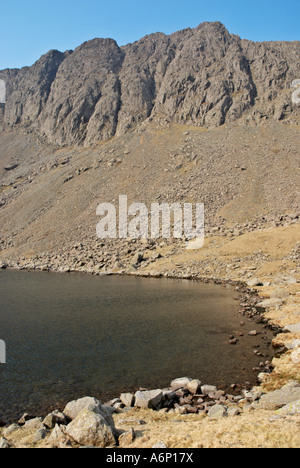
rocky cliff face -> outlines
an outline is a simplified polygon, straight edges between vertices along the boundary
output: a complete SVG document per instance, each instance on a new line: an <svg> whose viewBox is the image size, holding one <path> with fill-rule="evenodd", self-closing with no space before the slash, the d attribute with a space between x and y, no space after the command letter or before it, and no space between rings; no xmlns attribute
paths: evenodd
<svg viewBox="0 0 300 468"><path fill-rule="evenodd" d="M33 129L53 143L60 145L84 144L88 146L124 133L149 119L163 122L189 123L193 125L210 127L223 125L243 117L248 121L258 122L268 119L294 119L298 124L299 107L292 102L291 82L300 77L300 42L284 43L254 43L230 34L221 23L204 23L195 29L187 29L168 36L159 33L148 36L133 44L121 48L112 39L95 39L85 43L72 52L50 51L32 66L17 70L0 70L0 78L7 83L7 102L0 115L2 125L27 127Z"/></svg>

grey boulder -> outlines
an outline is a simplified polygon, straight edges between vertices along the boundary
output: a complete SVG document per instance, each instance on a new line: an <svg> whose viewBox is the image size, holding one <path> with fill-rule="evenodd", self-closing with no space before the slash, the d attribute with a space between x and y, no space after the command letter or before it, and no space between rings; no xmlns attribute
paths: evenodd
<svg viewBox="0 0 300 468"><path fill-rule="evenodd" d="M294 334L300 333L300 321L299 323L285 326L283 330L285 332L296 333Z"/></svg>
<svg viewBox="0 0 300 468"><path fill-rule="evenodd" d="M89 407L85 407L65 429L65 433L78 444L84 446L99 447L103 448L116 445L115 429L111 425L109 420L107 420L105 413L97 412L92 411Z"/></svg>
<svg viewBox="0 0 300 468"><path fill-rule="evenodd" d="M161 402L163 398L163 394L162 390L158 389L157 390L147 391L139 391L135 393L135 407L141 408L145 408L156 409L159 405Z"/></svg>
<svg viewBox="0 0 300 468"><path fill-rule="evenodd" d="M268 410L276 410L281 408L300 399L300 383L296 382L291 382L284 386L282 389L271 392L262 396L259 402L258 407Z"/></svg>
<svg viewBox="0 0 300 468"><path fill-rule="evenodd" d="M171 383L171 388L174 390L176 390L187 386L190 381L192 381L192 379L187 377L182 377L184 378L180 378L174 379Z"/></svg>
<svg viewBox="0 0 300 468"><path fill-rule="evenodd" d="M100 402L95 398L91 397L85 397L80 399L69 402L65 408L63 412L63 414L67 417L72 420L74 420L80 412L84 409L89 409L92 411L96 412L100 410L101 410L102 406Z"/></svg>
<svg viewBox="0 0 300 468"><path fill-rule="evenodd" d="M208 417L211 419L219 419L225 417L227 414L227 410L224 406L220 405L213 405L208 412Z"/></svg>

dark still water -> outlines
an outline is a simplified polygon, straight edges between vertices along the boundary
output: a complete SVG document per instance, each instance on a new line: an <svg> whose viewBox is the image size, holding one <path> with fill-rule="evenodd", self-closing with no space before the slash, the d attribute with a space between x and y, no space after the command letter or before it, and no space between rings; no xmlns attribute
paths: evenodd
<svg viewBox="0 0 300 468"><path fill-rule="evenodd" d="M238 313L237 293L233 289L215 285L204 285L190 281L115 277L98 277L87 275L13 271L0 271L0 338L7 343L7 363L0 365L0 419L7 421L18 417L26 411L41 414L55 406L62 408L64 404L72 399L90 395L104 400L117 396L124 390L136 390L139 386L152 388L167 386L173 378L187 376L198 378L203 382L224 387L232 383L256 379L251 367L258 364L259 359L253 355L253 345L258 338L248 338L248 332L255 326L246 320L245 328L240 325L241 317ZM228 345L229 334L244 331L244 336L236 347Z"/></svg>

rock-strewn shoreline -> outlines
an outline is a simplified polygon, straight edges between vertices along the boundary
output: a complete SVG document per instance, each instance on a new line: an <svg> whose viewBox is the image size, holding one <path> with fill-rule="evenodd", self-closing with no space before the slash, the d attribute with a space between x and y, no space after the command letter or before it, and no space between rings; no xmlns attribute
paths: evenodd
<svg viewBox="0 0 300 468"><path fill-rule="evenodd" d="M272 417L276 420L298 414L300 403L300 383L292 382L286 385L280 390L266 394L259 390L248 391L244 390L240 396L229 395L213 386L209 385L203 385L199 380L185 377L173 380L168 388L151 390L139 390L135 394L125 393L103 405L96 398L86 397L68 403L62 413L56 410L47 415L44 419L31 416L25 413L19 421L4 428L0 442L0 448L9 448L17 446L16 440L22 440L25 445L37 446L41 443L49 448L108 447L127 446L134 442L138 434L132 426L129 430L117 429L114 420L113 415L120 413L124 416L123 420L119 420L119 424L147 425L144 420L130 419L128 415L132 408L152 410L161 413L167 412L181 415L198 413L206 416L210 421L219 420L226 417L236 417L240 415L247 409L256 410L280 410ZM168 448L164 442L160 447Z"/></svg>
<svg viewBox="0 0 300 468"><path fill-rule="evenodd" d="M262 413L265 418L261 426L257 423L258 428L266 426L270 432L265 442L267 446L280 446L275 429L287 427L289 432L285 440L293 439L294 444L299 422L300 378L299 359L299 349L300 345L298 325L299 287L299 273L297 244L294 239L298 238L299 224L259 232L260 242L271 243L276 239L274 250L268 247L273 256L262 251L254 253L257 233L244 234L240 238L228 239L220 238L216 241L209 241L205 251L190 253L179 249L169 255L162 249L153 270L152 264L138 265L125 273L139 276L179 278L229 283L243 289L245 296L241 303L245 313L280 332L273 340L273 345L285 352L260 368L259 378L261 386L241 389L240 395L232 395L197 380L188 378L181 380L178 389L173 381L168 389L142 389L134 394L123 394L104 405L95 402L98 409L84 408L82 414L75 417L71 422L63 419L64 413L53 411L54 415L47 416L48 420L54 420L56 425L50 429L42 420L34 418L35 422L27 423L2 430L2 446L35 446L51 444L55 446L116 446L150 446L152 438L139 437L138 427L142 424L139 415L143 415L150 420L149 425L150 434L156 418L160 417L162 430L171 421L167 418L184 418L185 426L189 427L189 421L197 422L197 431L204 423L207 429L211 427L208 423L213 421L220 428L227 427L226 422L227 418L235 417L236 427L254 420L259 421ZM93 441L79 433L86 419L95 429L94 433L101 432L104 425L113 438L105 435L105 442ZM210 265L214 266L214 255L220 258L225 252L229 258L226 269L213 271L207 269L203 275L202 255L210 255ZM169 433L165 445L169 447L188 443L181 440L172 441ZM101 274L125 274L123 270L101 272ZM239 251L239 260L235 260L236 252L243 247L247 252ZM119 424L120 429L115 430L111 417ZM212 434L208 445L218 443ZM238 337L232 336L229 341L232 346ZM190 264L192 258L195 266L191 269L185 266ZM131 419L133 427L126 431ZM233 432L232 441L237 437L237 432ZM57 415L62 419L57 422ZM155 413L160 416L150 416ZM248 251L253 252L250 257Z"/></svg>
<svg viewBox="0 0 300 468"><path fill-rule="evenodd" d="M265 393L258 387L252 387L248 381L243 386L239 384L232 384L232 394L219 389L215 385L204 384L198 379L186 377L173 380L168 388L160 389L141 389L134 393L123 393L103 405L95 398L85 397L75 402L70 402L62 412L57 409L48 414L44 418L31 416L26 412L17 423L8 425L3 429L0 441L0 447L9 448L14 446L14 435L28 434L28 430L33 438L33 445L44 443L51 447L65 448L69 447L90 446L102 447L130 445L136 438L136 434L133 428L128 431L116 430L112 414L125 413L125 420L127 424L126 414L130 408L142 408L181 415L192 414L204 415L213 420L241 415L245 407L255 410L260 408L275 409L283 408L276 418L295 414L299 411L300 385L296 382L292 382L283 387L276 400L276 393ZM261 325L272 330L275 336L280 330L263 317L262 310L258 307L259 297L245 284L231 281L226 282L212 278L205 278L201 281L235 286L238 291L243 294L240 305L242 309L241 314ZM274 369L269 359L256 368L258 379L262 381ZM84 429L86 420L96 428L96 432L91 430L86 433ZM229 336L229 345L235 345L239 338L234 336ZM81 411L71 412L73 407L82 407ZM153 276L141 273L137 276ZM253 330L252 336L256 336L257 332ZM258 357L262 354L256 350ZM143 425L143 421L139 421L139 425Z"/></svg>

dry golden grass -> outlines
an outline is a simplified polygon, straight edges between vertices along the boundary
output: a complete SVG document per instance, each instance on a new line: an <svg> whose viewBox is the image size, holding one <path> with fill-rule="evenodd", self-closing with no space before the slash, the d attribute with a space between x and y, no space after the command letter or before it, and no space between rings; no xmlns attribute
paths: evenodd
<svg viewBox="0 0 300 468"><path fill-rule="evenodd" d="M179 415L140 409L133 409L129 412L117 414L114 419L117 428L125 431L133 427L136 435L134 442L124 448L150 448L161 440L170 448L300 448L300 417L289 417L275 421L269 420L277 413L263 410L256 411L246 410L241 416L229 417L214 421L205 416L193 415ZM21 429L7 438L10 444L18 448L40 448L49 447L48 437L39 443L33 443L34 431ZM145 424L141 425L135 421L142 420Z"/></svg>
<svg viewBox="0 0 300 468"><path fill-rule="evenodd" d="M150 410L134 410L124 415L117 415L115 419L117 427L126 430L133 426L137 433L137 438L130 447L151 447L160 441L164 441L168 448L250 448L271 448L300 447L300 431L295 430L300 420L283 420L270 422L270 418L274 413L266 411L247 411L240 416L224 418L216 421L197 415L181 415L161 413L156 413ZM125 419L140 419L146 422L146 425L118 424L118 421Z"/></svg>

